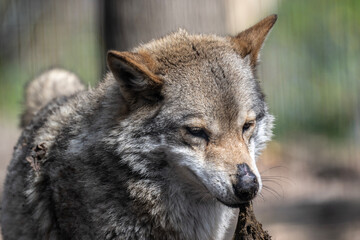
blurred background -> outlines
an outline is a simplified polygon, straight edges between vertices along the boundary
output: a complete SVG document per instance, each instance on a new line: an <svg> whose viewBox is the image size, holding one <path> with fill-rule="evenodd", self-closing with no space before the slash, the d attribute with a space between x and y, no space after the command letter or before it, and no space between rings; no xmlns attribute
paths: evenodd
<svg viewBox="0 0 360 240"><path fill-rule="evenodd" d="M270 14L277 13L279 18L262 51L259 78L266 94L270 109L276 118L275 134L274 139L260 158L259 163L265 186L260 197L255 200L255 208L258 219L276 240L331 239L360 239L360 94L360 0L222 0L124 0L120 1L70 0L0 0L0 183L1 189L6 173L6 167L11 158L12 150L20 133L19 118L22 108L24 85L35 76L50 67L59 66L75 72L85 82L92 86L106 73L105 57L107 49L128 50L138 45L176 30L181 27L192 33L215 33L221 35L234 35Z"/></svg>

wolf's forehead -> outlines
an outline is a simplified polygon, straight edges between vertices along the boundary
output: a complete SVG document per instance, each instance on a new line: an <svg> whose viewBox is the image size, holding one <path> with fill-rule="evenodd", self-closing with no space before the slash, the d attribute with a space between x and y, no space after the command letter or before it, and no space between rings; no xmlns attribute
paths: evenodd
<svg viewBox="0 0 360 240"><path fill-rule="evenodd" d="M183 110L194 111L203 115L214 117L220 119L236 119L237 116L252 109L255 102L259 101L258 95L255 82L251 75L237 64L244 64L241 60L235 58L231 59L231 55L227 60L225 55L225 59L221 57L217 58L200 60L195 64L179 68L169 72L164 87L164 93L169 100L174 103L176 108Z"/></svg>
<svg viewBox="0 0 360 240"><path fill-rule="evenodd" d="M194 97L201 97L207 99L216 99L225 103L230 102L245 101L252 97L254 90L256 93L256 83L254 79L252 70L245 60L233 51L224 47L214 47L209 49L200 45L194 44L189 51L170 56L166 58L167 63L171 62L170 67L165 64L166 72L163 76L165 85L173 95L181 98L189 96ZM181 96L176 94L178 92Z"/></svg>

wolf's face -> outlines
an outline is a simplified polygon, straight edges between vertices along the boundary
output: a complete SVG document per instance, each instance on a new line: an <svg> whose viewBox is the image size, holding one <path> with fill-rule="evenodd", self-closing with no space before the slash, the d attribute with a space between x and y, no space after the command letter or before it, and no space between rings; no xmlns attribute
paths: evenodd
<svg viewBox="0 0 360 240"><path fill-rule="evenodd" d="M276 20L276 16L271 16L233 38L222 38L214 36L190 35L182 31L140 47L133 52L109 52L108 59L109 66L114 76L118 80L122 96L127 105L125 112L129 121L144 129L136 135L138 139L148 151L160 151L161 158L167 163L167 174L172 174L194 192L198 191L199 195L210 196L229 206L234 206L254 198L261 189L261 178L256 165L256 157L270 138L273 118L269 113L258 83L254 76L259 50L267 34Z"/></svg>

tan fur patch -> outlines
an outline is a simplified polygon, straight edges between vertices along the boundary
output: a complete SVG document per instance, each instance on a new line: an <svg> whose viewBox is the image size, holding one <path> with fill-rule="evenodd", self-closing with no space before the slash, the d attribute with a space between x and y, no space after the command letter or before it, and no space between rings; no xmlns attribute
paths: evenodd
<svg viewBox="0 0 360 240"><path fill-rule="evenodd" d="M277 20L277 15L271 15L258 23L252 27L240 33L235 37L230 39L233 43L235 48L243 58L250 54L251 65L254 67L257 63L258 57L259 52L268 33Z"/></svg>
<svg viewBox="0 0 360 240"><path fill-rule="evenodd" d="M209 160L215 162L220 166L223 165L223 170L227 171L231 174L236 173L230 171L236 171L236 164L246 163L250 166L252 165L252 161L246 144L243 139L239 136L228 136L225 138L219 139L219 141L215 143L210 144L207 148L207 155Z"/></svg>
<svg viewBox="0 0 360 240"><path fill-rule="evenodd" d="M127 52L109 51L108 56L108 63L110 68L112 70L115 59L118 59L128 64L139 72L140 72L147 76L152 80L154 84L158 85L162 85L162 81L160 77L153 73L154 70L156 65L154 60L152 59L150 55L145 53L146 52L142 52L142 54L137 53Z"/></svg>

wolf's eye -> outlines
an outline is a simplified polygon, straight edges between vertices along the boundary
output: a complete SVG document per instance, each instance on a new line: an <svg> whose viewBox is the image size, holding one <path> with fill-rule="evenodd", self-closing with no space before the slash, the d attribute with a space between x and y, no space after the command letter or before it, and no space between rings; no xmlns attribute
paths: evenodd
<svg viewBox="0 0 360 240"><path fill-rule="evenodd" d="M202 138L206 140L207 142L209 138L208 136L204 130L204 129L197 127L186 127L187 132L196 137Z"/></svg>
<svg viewBox="0 0 360 240"><path fill-rule="evenodd" d="M255 121L248 121L250 122L246 122L243 126L243 133L250 129L255 123Z"/></svg>

